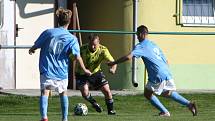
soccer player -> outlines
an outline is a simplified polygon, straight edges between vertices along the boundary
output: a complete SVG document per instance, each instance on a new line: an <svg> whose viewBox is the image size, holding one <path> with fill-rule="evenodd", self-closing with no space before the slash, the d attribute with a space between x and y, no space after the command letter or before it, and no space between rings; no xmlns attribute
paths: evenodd
<svg viewBox="0 0 215 121"><path fill-rule="evenodd" d="M39 64L40 76L40 84L41 92L40 101L40 105L41 121L48 121L47 113L48 103L48 98L50 90L53 89L59 93L60 97L62 112L62 121L68 121L68 107L69 105L67 93L68 79L68 67L69 57L70 53L72 53L81 66L81 68L86 75L91 75L91 72L87 69L85 67L83 63L83 61L80 55L80 50L78 42L76 37L69 33L67 29L70 23L71 15L72 17L72 12L69 10L61 8L59 8L56 12L57 17L59 26L58 28L48 29L43 32L35 42L33 46L29 49L29 54L31 54L35 53L35 50L39 48L41 49L40 54Z"/></svg>
<svg viewBox="0 0 215 121"><path fill-rule="evenodd" d="M138 58L141 57L144 62L146 68L148 73L148 81L145 88L144 93L144 95L151 103L154 106L160 111L159 116L170 116L169 112L159 100L155 95L161 95L165 97L169 97L176 101L177 102L188 107L188 109L192 112L193 116L197 116L197 111L195 103L193 103L186 99L178 93L176 92L176 88L172 75L171 75L167 60L164 55L161 49L154 43L148 39L148 29L146 26L142 25L137 28L137 37L139 41L139 42L135 47L132 52L127 55L122 57L115 61L108 64L110 66L124 62L131 59L134 57Z"/></svg>
<svg viewBox="0 0 215 121"><path fill-rule="evenodd" d="M102 109L96 101L91 95L89 92L89 86L90 86L95 89L100 89L104 95L105 97L105 101L107 106L107 110L109 115L115 115L116 113L113 107L113 101L112 94L110 90L108 82L105 78L105 76L102 71L100 67L100 66L103 61L107 62L111 62L115 60L113 58L106 47L100 44L99 36L95 34L90 34L89 38L89 42L81 47L80 50L82 52L80 52L83 59L84 64L85 64L87 69L89 69L92 73L92 75L91 76L87 76L80 68L80 66L77 67L76 76L76 81L79 88L82 94L83 98L90 102L97 112L102 112ZM110 67L109 72L113 74L114 74L116 69L117 65L114 65Z"/></svg>

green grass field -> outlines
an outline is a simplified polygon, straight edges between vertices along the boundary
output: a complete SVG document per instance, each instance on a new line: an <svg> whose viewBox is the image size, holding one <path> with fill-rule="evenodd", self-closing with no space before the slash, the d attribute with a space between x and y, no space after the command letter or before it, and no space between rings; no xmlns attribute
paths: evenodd
<svg viewBox="0 0 215 121"><path fill-rule="evenodd" d="M186 107L182 106L175 102L170 99L159 97L164 104L169 110L171 114L171 117L161 117L157 116L158 112L142 95L132 96L114 96L115 102L115 108L117 112L117 116L111 116L107 115L106 108L104 104L104 100L103 97L95 97L100 104L104 110L102 113L98 113L93 110L89 104L85 100L80 97L70 97L69 100L70 102L69 121L128 121L185 121L215 121L215 94L182 94L186 97L197 102L198 110L199 111L198 116L194 117L192 116L190 111ZM4 95L0 97L0 121L39 121L40 118L38 105L39 99L38 97L15 96L11 95ZM58 97L51 97L49 100L49 107L48 111L49 121L61 121L61 117L60 106ZM89 112L87 116L73 116L73 110L74 104L78 103L81 102L87 104L89 109Z"/></svg>

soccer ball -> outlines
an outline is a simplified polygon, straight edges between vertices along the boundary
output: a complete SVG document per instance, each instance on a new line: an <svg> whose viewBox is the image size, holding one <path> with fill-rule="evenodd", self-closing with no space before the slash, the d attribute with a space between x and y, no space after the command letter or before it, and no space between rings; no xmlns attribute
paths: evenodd
<svg viewBox="0 0 215 121"><path fill-rule="evenodd" d="M87 106L83 103L79 103L75 105L74 110L74 114L77 115L82 116L86 116L88 114L88 110Z"/></svg>

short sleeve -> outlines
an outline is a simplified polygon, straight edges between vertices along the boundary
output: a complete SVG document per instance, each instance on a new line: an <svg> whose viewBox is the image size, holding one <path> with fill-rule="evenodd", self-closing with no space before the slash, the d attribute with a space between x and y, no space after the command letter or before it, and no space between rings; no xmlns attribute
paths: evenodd
<svg viewBox="0 0 215 121"><path fill-rule="evenodd" d="M114 61L113 57L112 56L107 48L105 48L104 51L104 58L108 61Z"/></svg>
<svg viewBox="0 0 215 121"><path fill-rule="evenodd" d="M48 38L48 34L47 30L41 33L41 34L35 42L34 45L36 48L41 48L44 44L47 38Z"/></svg>
<svg viewBox="0 0 215 121"><path fill-rule="evenodd" d="M73 43L70 47L71 52L73 56L80 56L80 47L78 41L76 37L74 37L73 42Z"/></svg>
<svg viewBox="0 0 215 121"><path fill-rule="evenodd" d="M144 52L142 51L144 51L142 46L138 44L139 45L136 45L132 52L131 51L132 56L138 58L144 56Z"/></svg>

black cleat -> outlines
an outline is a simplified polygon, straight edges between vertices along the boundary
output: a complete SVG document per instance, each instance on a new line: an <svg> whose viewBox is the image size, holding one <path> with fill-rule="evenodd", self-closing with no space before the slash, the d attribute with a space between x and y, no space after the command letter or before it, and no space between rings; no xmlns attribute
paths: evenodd
<svg viewBox="0 0 215 121"><path fill-rule="evenodd" d="M195 102L193 102L188 105L188 109L192 112L193 116L197 116L197 108Z"/></svg>
<svg viewBox="0 0 215 121"><path fill-rule="evenodd" d="M116 115L116 111L114 110L110 110L109 112L108 110L108 115Z"/></svg>
<svg viewBox="0 0 215 121"><path fill-rule="evenodd" d="M97 112L101 113L102 111L102 109L98 103L94 103L93 106L93 107Z"/></svg>

